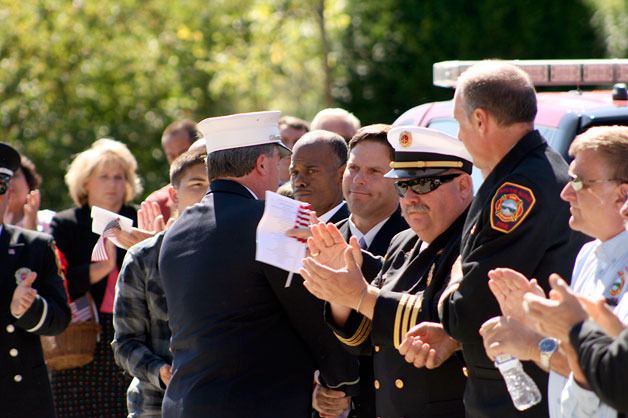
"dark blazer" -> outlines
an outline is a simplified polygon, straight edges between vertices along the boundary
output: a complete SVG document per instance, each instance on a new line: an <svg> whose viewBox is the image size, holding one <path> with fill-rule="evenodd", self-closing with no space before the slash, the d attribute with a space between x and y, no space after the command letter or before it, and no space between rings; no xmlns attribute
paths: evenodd
<svg viewBox="0 0 628 418"><path fill-rule="evenodd" d="M68 209L57 213L51 222L51 232L59 249L68 261L66 276L70 299L73 300L82 296L89 290L96 304L100 308L108 280L104 279L94 284L90 284L89 270L92 251L98 240L99 236L91 231L91 208L87 205L80 207ZM137 224L137 210L131 206L123 206L118 214L132 219L135 227ZM117 247L117 265L120 270L126 251Z"/></svg>
<svg viewBox="0 0 628 418"><path fill-rule="evenodd" d="M422 243L414 231L408 229L394 236L379 272L371 284L381 288L375 307L372 321L353 310L343 328L336 327L331 318L328 322L340 340L354 353L373 354L376 414L382 417L412 417L416 418L439 417L464 417L462 398L465 385L465 378L462 371L462 362L454 355L438 368L433 370L415 368L399 354L398 349L407 331L418 323L426 321L439 322L437 307L438 300L449 281L451 268L460 253L460 236L466 213L464 213L444 232L425 249L420 251ZM326 317L330 319L330 312L326 309Z"/></svg>
<svg viewBox="0 0 628 418"><path fill-rule="evenodd" d="M348 206L346 202L343 202L343 204L334 214L327 222L328 223L333 223L335 224L343 220L348 218L350 216L350 212Z"/></svg>
<svg viewBox="0 0 628 418"><path fill-rule="evenodd" d="M291 287L285 288L287 272L255 260L257 225L264 211L264 202L255 199L245 187L234 181L214 180L202 203L189 207L165 235L160 255L159 265L168 306L174 374L167 388L163 404L164 417L198 417L245 418L308 417L310 410L314 370L320 370L322 383L354 395L358 377L358 361L343 349L323 322L323 303L308 292L299 280L293 280Z"/></svg>
<svg viewBox="0 0 628 418"><path fill-rule="evenodd" d="M382 226L367 249L367 251L376 256L384 256L388 250L392 238L400 232L410 227L402 216L400 208L398 206L397 209ZM349 225L349 219L348 217L336 223L336 225L347 242L348 242L352 234Z"/></svg>
<svg viewBox="0 0 628 418"><path fill-rule="evenodd" d="M55 417L53 401L46 367L44 361L39 335L55 335L61 333L67 326L71 318L70 310L56 260L51 236L4 224L0 236L0 313L0 378L0 390L3 402L1 416L11 418L34 417ZM32 287L38 291L38 297L30 308L18 319L14 318L10 311L10 305L14 291L17 285L15 274L17 270L24 267L38 273Z"/></svg>
<svg viewBox="0 0 628 418"><path fill-rule="evenodd" d="M577 352L580 365L592 389L601 400L605 403L621 412L628 413L628 397L625 390L628 386L628 329L625 329L617 338L611 338L591 319L575 325L570 332L570 340Z"/></svg>
<svg viewBox="0 0 628 418"><path fill-rule="evenodd" d="M465 396L465 407L469 417L508 417L513 416L548 417L547 397L539 404L521 413L514 408L503 379L487 356L478 330L485 321L502 313L487 284L487 271L499 267L508 267L521 272L527 277L537 278L541 286L547 291L549 287L548 278L551 273L557 273L566 279L570 279L575 259L586 238L570 229L568 222L570 215L568 203L559 198L561 191L568 180L567 165L560 155L553 151L537 131L532 131L523 137L496 166L479 189L470 208L463 231L461 252L463 276L458 288L449 294L443 310L443 323L450 335L461 342L469 376ZM547 387L547 373L530 362L523 365L543 394Z"/></svg>
<svg viewBox="0 0 628 418"><path fill-rule="evenodd" d="M369 354L360 356L360 395L353 401L355 409L352 413L352 417L367 418L374 418L376 414L375 400L376 394L372 383L374 379L373 363L370 351ZM367 251L374 255L383 257L386 253L393 237L402 231L408 229L408 225L402 215L399 205L396 210L382 226L367 249ZM351 230L349 226L349 217L335 224L347 242L351 236Z"/></svg>

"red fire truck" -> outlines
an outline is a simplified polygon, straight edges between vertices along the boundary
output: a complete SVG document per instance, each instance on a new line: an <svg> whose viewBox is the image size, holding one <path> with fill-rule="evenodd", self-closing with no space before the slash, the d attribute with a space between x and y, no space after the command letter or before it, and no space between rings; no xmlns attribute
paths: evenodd
<svg viewBox="0 0 628 418"><path fill-rule="evenodd" d="M520 60L506 61L520 67L528 73L537 88L552 87L565 88L572 87L572 90L556 92L537 92L538 108L535 125L551 146L569 162L568 148L575 136L592 126L609 125L628 125L628 91L625 83L628 82L628 59L597 59L595 60ZM458 123L453 117L453 100L426 103L410 109L397 118L395 125L408 124L434 128L456 136L458 132ZM478 61L445 61L434 64L433 71L433 81L436 86L454 88L459 75ZM612 90L600 90L584 91L583 86L612 86ZM474 181L477 188L482 181L479 173L474 173Z"/></svg>

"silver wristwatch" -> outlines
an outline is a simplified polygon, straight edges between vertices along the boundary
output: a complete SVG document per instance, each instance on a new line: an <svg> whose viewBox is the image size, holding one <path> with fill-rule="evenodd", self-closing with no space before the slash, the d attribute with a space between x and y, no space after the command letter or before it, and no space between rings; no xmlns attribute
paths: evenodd
<svg viewBox="0 0 628 418"><path fill-rule="evenodd" d="M542 368L546 370L550 370L550 360L555 351L558 349L558 339L546 337L541 340L538 345L540 353L540 363Z"/></svg>

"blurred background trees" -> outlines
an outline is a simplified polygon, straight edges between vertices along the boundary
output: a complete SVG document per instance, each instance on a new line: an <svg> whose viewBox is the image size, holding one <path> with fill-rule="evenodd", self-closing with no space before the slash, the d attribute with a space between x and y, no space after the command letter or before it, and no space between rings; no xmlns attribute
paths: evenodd
<svg viewBox="0 0 628 418"><path fill-rule="evenodd" d="M72 1L54 0L23 2L0 0L0 140L12 143L34 160L44 178L42 207L60 209L71 204L62 178L69 160L97 138L109 136L127 143L138 159L147 194L167 182L167 163L160 149L161 132L170 121L187 116L195 120L235 112L275 109L310 120L321 107L342 106L352 111L365 123L392 122L398 114L421 102L451 97L451 92L431 86L432 62L448 59L523 58L624 57L628 49L628 12L625 0L546 0L543 4L530 0L499 1L427 0L230 0L172 2L161 0Z"/></svg>

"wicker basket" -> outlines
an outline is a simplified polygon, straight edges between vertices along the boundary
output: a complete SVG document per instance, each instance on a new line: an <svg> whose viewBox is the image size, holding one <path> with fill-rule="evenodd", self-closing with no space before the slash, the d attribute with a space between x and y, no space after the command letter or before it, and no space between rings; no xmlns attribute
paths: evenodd
<svg viewBox="0 0 628 418"><path fill-rule="evenodd" d="M49 369L56 371L85 366L93 361L98 337L101 330L100 324L95 320L89 320L81 322L72 322L61 334L54 336L41 336L41 340L45 362ZM90 305L94 314L93 318L97 318L94 306L90 296Z"/></svg>

